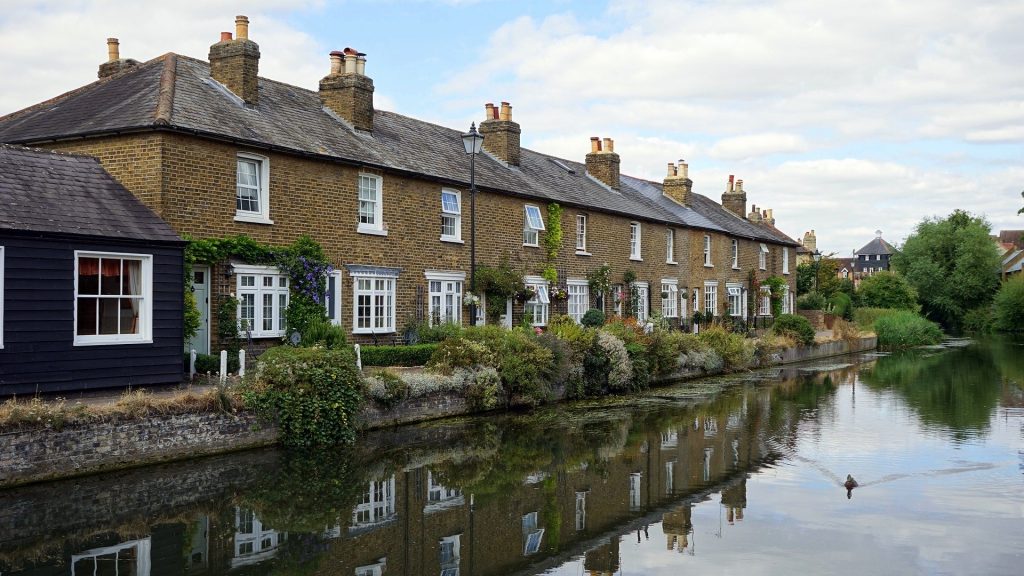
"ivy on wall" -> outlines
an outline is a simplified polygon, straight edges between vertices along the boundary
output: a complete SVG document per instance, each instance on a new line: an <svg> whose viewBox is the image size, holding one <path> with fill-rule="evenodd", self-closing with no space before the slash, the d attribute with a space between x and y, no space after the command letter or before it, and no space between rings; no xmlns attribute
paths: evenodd
<svg viewBox="0 0 1024 576"><path fill-rule="evenodd" d="M547 212L546 233L544 237L543 244L546 252L547 264L542 272L542 276L553 285L557 283L557 273L555 267L559 250L561 246L563 233L561 224L562 208L556 203L550 203L547 207Z"/></svg>

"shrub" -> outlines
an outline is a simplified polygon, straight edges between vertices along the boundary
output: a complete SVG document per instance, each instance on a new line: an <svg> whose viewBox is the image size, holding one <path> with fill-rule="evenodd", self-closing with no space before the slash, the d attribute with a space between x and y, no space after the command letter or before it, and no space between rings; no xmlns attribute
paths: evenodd
<svg viewBox="0 0 1024 576"><path fill-rule="evenodd" d="M550 394L550 379L555 370L554 359L551 351L541 345L533 334L520 328L506 332L497 359L497 369L510 400L514 397L527 404L534 405L547 400Z"/></svg>
<svg viewBox="0 0 1024 576"><path fill-rule="evenodd" d="M481 344L486 348L493 353L497 353L502 349L503 343L509 331L497 325L486 325L484 326L471 327L463 331L462 338Z"/></svg>
<svg viewBox="0 0 1024 576"><path fill-rule="evenodd" d="M340 349L348 347L346 332L344 328L326 321L314 321L309 324L305 332L301 333L301 345L304 347L320 346L329 349Z"/></svg>
<svg viewBox="0 0 1024 576"><path fill-rule="evenodd" d="M271 349L261 355L253 378L246 383L242 393L246 404L262 417L275 421L279 427L282 441L285 445L294 446L328 445L353 442L355 438L354 418L362 402L362 378L356 367L354 355L350 350L327 350L316 348L296 348L282 346Z"/></svg>
<svg viewBox="0 0 1024 576"><path fill-rule="evenodd" d="M440 323L432 326L425 322L416 325L417 342L422 344L442 342L448 339L460 336L462 332L461 326L454 323Z"/></svg>
<svg viewBox="0 0 1024 576"><path fill-rule="evenodd" d="M686 365L703 369L705 372L712 373L720 371L724 367L724 362L721 356L713 349L708 348L706 349L690 351L687 355L687 360Z"/></svg>
<svg viewBox="0 0 1024 576"><path fill-rule="evenodd" d="M722 359L724 368L731 371L744 369L750 366L753 359L753 348L743 336L732 333L719 326L710 326L701 331L697 336L699 340L717 353Z"/></svg>
<svg viewBox="0 0 1024 576"><path fill-rule="evenodd" d="M888 271L882 271L873 274L863 279L858 288L858 293L863 306L867 307L918 310L917 297L917 291L901 276Z"/></svg>
<svg viewBox="0 0 1024 576"><path fill-rule="evenodd" d="M479 365L490 365L493 361L493 355L490 350L482 344L456 336L436 345L433 353L426 364L427 368L433 371L444 374L451 374L458 368L467 368Z"/></svg>
<svg viewBox="0 0 1024 576"><path fill-rule="evenodd" d="M482 367L474 370L458 370L455 374L456 381L462 386L464 396L471 407L475 410L491 410L499 406L504 399L505 395L500 376L496 369L489 367Z"/></svg>
<svg viewBox="0 0 1024 576"><path fill-rule="evenodd" d="M581 324L586 327L597 328L603 326L605 322L605 316L604 312L598 309L589 309L583 316L581 320Z"/></svg>
<svg viewBox="0 0 1024 576"><path fill-rule="evenodd" d="M843 292L838 292L830 298L828 304L832 308L832 314L851 321L853 312L853 304L850 296Z"/></svg>
<svg viewBox="0 0 1024 576"><path fill-rule="evenodd" d="M767 363L772 360L774 355L779 353L786 349L795 347L799 344L796 340L788 336L771 333L768 333L757 339L754 343L754 357L759 365L763 366Z"/></svg>
<svg viewBox="0 0 1024 576"><path fill-rule="evenodd" d="M782 314L775 319L772 329L772 333L783 336L787 336L804 345L811 345L814 341L815 335L815 331L808 320L802 316L789 314Z"/></svg>
<svg viewBox="0 0 1024 576"><path fill-rule="evenodd" d="M360 353L363 366L422 366L427 364L440 346L437 344L418 344L414 345L403 345L393 346L389 345L375 346L360 346Z"/></svg>
<svg viewBox="0 0 1024 576"><path fill-rule="evenodd" d="M646 347L640 344L634 343L626 346L626 350L632 365L632 375L630 381L629 392L635 392L645 390L649 387L650 375L650 370Z"/></svg>
<svg viewBox="0 0 1024 576"><path fill-rule="evenodd" d="M993 331L994 327L995 317L994 306L984 305L964 313L963 324L964 331L970 334L985 334Z"/></svg>
<svg viewBox="0 0 1024 576"><path fill-rule="evenodd" d="M863 330L873 330L876 321L880 318L895 313L895 309L863 307L864 308L857 308L854 313L854 322Z"/></svg>
<svg viewBox="0 0 1024 576"><path fill-rule="evenodd" d="M860 331L855 323L849 322L840 318L835 320L833 327L833 334L840 339L849 341L853 341L860 338Z"/></svg>
<svg viewBox="0 0 1024 576"><path fill-rule="evenodd" d="M216 355L203 354L197 353L195 365L197 374L218 374L220 370L220 358ZM237 353L234 355L228 354L228 373L237 373L240 367ZM189 367L190 357L190 353L185 353L183 357L184 369L187 373Z"/></svg>
<svg viewBox="0 0 1024 576"><path fill-rule="evenodd" d="M994 328L1001 331L1019 331L1024 330L1024 275L1019 275L1003 283L996 294L993 305L993 320Z"/></svg>
<svg viewBox="0 0 1024 576"><path fill-rule="evenodd" d="M568 379L573 356L573 351L568 342L549 332L537 336L537 342L552 353L552 370L549 379L550 383L557 385L563 385Z"/></svg>
<svg viewBox="0 0 1024 576"><path fill-rule="evenodd" d="M938 325L920 316L916 312L901 310L892 314L881 317L874 323L879 345L891 348L900 348L923 345L935 344L941 341L943 334Z"/></svg>
<svg viewBox="0 0 1024 576"><path fill-rule="evenodd" d="M817 292L811 292L798 297L796 302L798 310L824 310L827 303L825 297L821 294Z"/></svg>
<svg viewBox="0 0 1024 576"><path fill-rule="evenodd" d="M624 342L614 334L601 329L597 335L596 342L607 362L608 369L607 376L607 388L613 391L624 391L629 388L632 378L632 364Z"/></svg>
<svg viewBox="0 0 1024 576"><path fill-rule="evenodd" d="M607 323L602 329L604 331L615 336L625 344L637 343L646 344L649 342L649 338L645 331L644 327L639 324L635 318L614 318Z"/></svg>
<svg viewBox="0 0 1024 576"><path fill-rule="evenodd" d="M372 380L367 382L367 392L369 397L386 408L391 408L408 398L410 389L409 385L399 375L387 370L380 370L374 376Z"/></svg>

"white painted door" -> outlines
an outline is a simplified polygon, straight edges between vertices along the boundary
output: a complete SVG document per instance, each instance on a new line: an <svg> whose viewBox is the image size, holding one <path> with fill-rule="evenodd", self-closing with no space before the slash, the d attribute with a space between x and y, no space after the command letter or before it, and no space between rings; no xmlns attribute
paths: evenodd
<svg viewBox="0 0 1024 576"><path fill-rule="evenodd" d="M192 289L200 315L200 325L195 335L186 345L187 350L193 349L202 354L209 354L210 318L209 296L210 288L210 271L208 267L202 266L196 266L193 270L193 282Z"/></svg>

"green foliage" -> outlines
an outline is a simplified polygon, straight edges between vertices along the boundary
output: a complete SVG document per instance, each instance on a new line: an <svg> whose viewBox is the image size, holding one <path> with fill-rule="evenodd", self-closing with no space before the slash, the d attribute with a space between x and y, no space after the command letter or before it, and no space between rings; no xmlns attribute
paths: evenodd
<svg viewBox="0 0 1024 576"><path fill-rule="evenodd" d="M967 334L976 335L980 335L989 333L995 330L994 325L995 317L994 306L984 306L970 310L964 315L963 324L963 329Z"/></svg>
<svg viewBox="0 0 1024 576"><path fill-rule="evenodd" d="M557 272L553 264L548 264L541 272L541 276L548 282L552 284L556 284L558 279L557 276Z"/></svg>
<svg viewBox="0 0 1024 576"><path fill-rule="evenodd" d="M406 399L409 395L409 385L400 377L396 374L388 370L380 370L373 376L383 384L383 393L378 395L374 396L374 400L386 408L392 408Z"/></svg>
<svg viewBox="0 0 1024 576"><path fill-rule="evenodd" d="M437 345L433 353L426 364L427 368L434 372L451 375L457 368L469 368L480 365L493 365L493 352L482 344L465 338L458 337L446 340Z"/></svg>
<svg viewBox="0 0 1024 576"><path fill-rule="evenodd" d="M719 326L711 326L701 330L697 336L699 341L718 353L724 362L724 370L733 371L747 369L753 363L753 345L741 335L733 333Z"/></svg>
<svg viewBox="0 0 1024 576"><path fill-rule="evenodd" d="M628 391L633 381L633 373L632 362L629 356L626 343L612 332L607 330L599 330L595 344L600 348L602 356L606 357L609 369L607 376L607 388L614 392L621 392Z"/></svg>
<svg viewBox="0 0 1024 576"><path fill-rule="evenodd" d="M452 322L440 323L431 325L427 322L424 321L420 322L410 322L406 327L406 331L413 331L416 335L416 342L423 344L428 343L436 343L441 342L447 339L460 336L462 332L462 327L458 324ZM504 306L503 300L501 305Z"/></svg>
<svg viewBox="0 0 1024 576"><path fill-rule="evenodd" d="M821 293L813 291L798 297L796 302L798 310L824 310L827 304L826 298Z"/></svg>
<svg viewBox="0 0 1024 576"><path fill-rule="evenodd" d="M309 446L353 443L356 434L354 420L362 402L362 378L356 366L353 353L348 350L328 350L316 348L295 348L280 345L260 355L254 377L246 383L242 393L245 403L262 417L276 422L280 430L282 444L290 446Z"/></svg>
<svg viewBox="0 0 1024 576"><path fill-rule="evenodd" d="M217 355L213 355L197 353L195 367L197 374L219 374L220 370L220 357ZM228 357L227 368L229 373L237 373L239 370L239 359L237 353L233 356L229 354ZM189 360L189 354L186 352L185 357L186 367Z"/></svg>
<svg viewBox="0 0 1024 576"><path fill-rule="evenodd" d="M874 329L878 337L878 345L890 348L902 348L923 345L936 344L942 340L943 334L938 325L920 316L916 312L905 310L898 310L891 314L880 317L874 322Z"/></svg>
<svg viewBox="0 0 1024 576"><path fill-rule="evenodd" d="M848 320L852 320L853 310L853 304L850 296L843 292L836 292L829 300L828 304L834 314Z"/></svg>
<svg viewBox="0 0 1024 576"><path fill-rule="evenodd" d="M863 306L868 307L913 310L917 311L917 291L900 275L887 271L882 271L873 274L863 279L858 289L859 298Z"/></svg>
<svg viewBox="0 0 1024 576"><path fill-rule="evenodd" d="M491 367L482 367L466 372L466 379L464 393L468 403L474 410L481 411L491 410L498 407L504 400L505 395L500 376L496 369Z"/></svg>
<svg viewBox="0 0 1024 576"><path fill-rule="evenodd" d="M808 319L798 315L788 314L783 314L775 318L772 328L774 334L791 338L800 343L808 346L814 342L815 332Z"/></svg>
<svg viewBox="0 0 1024 576"><path fill-rule="evenodd" d="M797 277L797 294L798 296L809 293L814 290L814 281L815 267L813 262L800 264L796 267Z"/></svg>
<svg viewBox="0 0 1024 576"><path fill-rule="evenodd" d="M237 358L241 345L237 316L238 300L231 296L222 296L220 304L218 305L216 314L217 324L217 340L222 348L228 352L229 358L233 356Z"/></svg>
<svg viewBox="0 0 1024 576"><path fill-rule="evenodd" d="M304 347L312 347L316 346L331 349L342 349L348 347L346 330L340 326L335 325L327 321L313 322L301 334L301 345Z"/></svg>
<svg viewBox="0 0 1024 576"><path fill-rule="evenodd" d="M509 396L510 402L515 399L529 405L535 405L547 400L550 395L550 378L556 369L552 352L540 344L532 332L519 328L508 331L497 358L497 368L504 387Z"/></svg>
<svg viewBox="0 0 1024 576"><path fill-rule="evenodd" d="M486 315L488 323L497 323L501 315L505 313L506 300L515 296L525 288L522 278L522 273L512 269L506 254L497 267L478 266L476 273L476 291L486 295Z"/></svg>
<svg viewBox="0 0 1024 576"><path fill-rule="evenodd" d="M427 343L429 344L403 345L360 346L360 355L363 366L424 366L428 363L439 348L439 344Z"/></svg>
<svg viewBox="0 0 1024 576"><path fill-rule="evenodd" d="M875 322L880 318L894 313L896 309L862 307L855 310L854 315L854 321L861 329L866 330L873 331Z"/></svg>
<svg viewBox="0 0 1024 576"><path fill-rule="evenodd" d="M783 300L788 283L784 278L777 276L772 276L761 282L761 286L768 286L771 292L770 299L770 303L773 316L779 316L782 312ZM751 297L751 303L756 305L756 299ZM755 295L758 292L754 291Z"/></svg>
<svg viewBox="0 0 1024 576"><path fill-rule="evenodd" d="M581 320L581 324L586 327L597 328L601 326L605 323L605 315L603 311L594 308L586 311Z"/></svg>
<svg viewBox="0 0 1024 576"><path fill-rule="evenodd" d="M647 354L647 348L641 344L636 343L626 346L626 350L632 365L632 373L628 390L631 392L646 390L649 386L651 372Z"/></svg>
<svg viewBox="0 0 1024 576"><path fill-rule="evenodd" d="M302 337L307 330L316 325L329 324L324 305L314 301L306 295L292 292L285 314L286 335L297 331Z"/></svg>
<svg viewBox="0 0 1024 576"><path fill-rule="evenodd" d="M841 289L841 280L838 276L839 261L829 257L822 257L819 262L810 262L797 266L797 296L816 291L829 298Z"/></svg>
<svg viewBox="0 0 1024 576"><path fill-rule="evenodd" d="M1024 331L1024 275L1019 275L1003 283L995 296L993 304L994 328L1000 331L1011 332L1017 332Z"/></svg>
<svg viewBox="0 0 1024 576"><path fill-rule="evenodd" d="M562 241L562 233L561 218L563 210L557 203L551 203L547 205L547 214L546 231L543 241L548 261L551 262L556 261Z"/></svg>
<svg viewBox="0 0 1024 576"><path fill-rule="evenodd" d="M628 269L623 272L623 280L626 286L628 286L636 280L637 276L635 272Z"/></svg>
<svg viewBox="0 0 1024 576"><path fill-rule="evenodd" d="M891 264L916 290L925 316L939 322L950 330L957 331L961 328L964 314L968 311L990 303L999 285L1000 260L997 249L989 237L990 227L986 221L960 209L945 218L926 219L919 223L900 251L892 257Z"/></svg>
<svg viewBox="0 0 1024 576"><path fill-rule="evenodd" d="M592 294L603 298L609 291L611 287L611 270L609 264L605 264L587 273L588 285Z"/></svg>
<svg viewBox="0 0 1024 576"><path fill-rule="evenodd" d="M190 279L186 279L184 290L184 307L183 330L184 340L186 343L196 335L200 326L201 320L201 314L194 294Z"/></svg>

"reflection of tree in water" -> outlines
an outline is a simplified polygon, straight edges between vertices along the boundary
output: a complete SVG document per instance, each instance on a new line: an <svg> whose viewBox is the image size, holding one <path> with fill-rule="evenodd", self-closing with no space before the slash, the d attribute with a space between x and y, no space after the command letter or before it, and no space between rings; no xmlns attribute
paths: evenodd
<svg viewBox="0 0 1024 576"><path fill-rule="evenodd" d="M961 349L941 352L910 351L879 359L874 368L863 372L860 378L874 389L888 389L900 394L919 415L923 423L949 433L953 439L961 441L988 431L991 416L998 403L1001 385L1000 372L992 352L992 344L978 343Z"/></svg>

